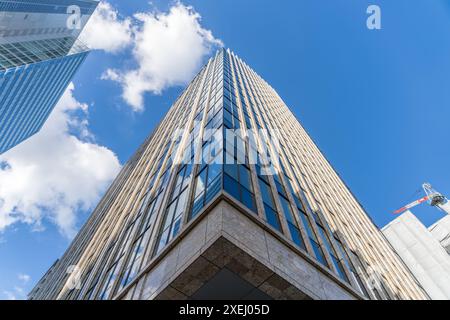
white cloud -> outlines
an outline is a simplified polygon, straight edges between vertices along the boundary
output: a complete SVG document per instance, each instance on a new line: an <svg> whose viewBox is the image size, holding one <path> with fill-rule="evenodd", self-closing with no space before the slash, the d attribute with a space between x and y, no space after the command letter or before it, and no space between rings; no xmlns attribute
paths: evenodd
<svg viewBox="0 0 450 320"><path fill-rule="evenodd" d="M112 7L107 1L101 1L96 10L88 22L79 39L93 49L98 49L113 53L116 53L128 46L132 41L132 26L130 18L121 19L117 10Z"/></svg>
<svg viewBox="0 0 450 320"><path fill-rule="evenodd" d="M26 283L30 281L31 279L31 277L29 275L25 274L18 274L18 279L24 283Z"/></svg>
<svg viewBox="0 0 450 320"><path fill-rule="evenodd" d="M74 87L71 83L44 126L39 133L4 154L0 156L0 232L9 226L19 222L30 224L37 230L43 229L42 219L49 219L57 225L62 234L71 237L76 233L77 212L91 209L97 202L104 190L120 169L119 161L113 152L106 148L95 143L89 130L87 118L88 106L77 101L73 96Z"/></svg>
<svg viewBox="0 0 450 320"><path fill-rule="evenodd" d="M122 70L108 69L101 78L112 80L121 84L123 91L122 97L131 106L134 111L143 111L144 95L147 91L158 95L165 89L171 86L183 85L189 82L202 65L205 56L209 54L215 47L223 45L221 41L215 38L209 30L203 28L200 23L201 17L193 8L176 2L167 13L154 12L138 13L134 15L132 31L133 47L133 57L137 65L135 69Z"/></svg>
<svg viewBox="0 0 450 320"><path fill-rule="evenodd" d="M19 280L25 283L29 282L31 278L29 275L25 274L19 274L18 277Z"/></svg>

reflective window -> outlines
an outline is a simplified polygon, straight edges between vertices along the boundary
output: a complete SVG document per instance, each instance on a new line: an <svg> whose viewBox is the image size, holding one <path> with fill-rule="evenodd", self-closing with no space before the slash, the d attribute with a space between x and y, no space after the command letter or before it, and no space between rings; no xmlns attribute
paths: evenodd
<svg viewBox="0 0 450 320"><path fill-rule="evenodd" d="M214 196L218 194L221 188L221 170L220 165L214 163L209 165L204 165L204 167L201 171L196 177L194 202L190 216L191 219L195 217L206 204L214 198Z"/></svg>
<svg viewBox="0 0 450 320"><path fill-rule="evenodd" d="M316 258L320 263L326 266L328 265L324 256L322 249L319 244L315 234L313 230L309 219L306 213L299 209L298 213L304 224L312 247Z"/></svg>
<svg viewBox="0 0 450 320"><path fill-rule="evenodd" d="M337 254L333 247L331 243L331 241L327 234L323 225L322 222L317 214L315 214L314 217L318 230L323 242L325 245L331 257L333 264L335 267L340 278L347 282L350 280L348 278L344 271L341 261L338 259Z"/></svg>
<svg viewBox="0 0 450 320"><path fill-rule="evenodd" d="M262 197L264 204L265 213L267 221L270 225L276 229L281 232L282 231L280 222L278 214L276 208L274 200L270 186L265 180L260 177L259 179L259 184Z"/></svg>
<svg viewBox="0 0 450 320"><path fill-rule="evenodd" d="M290 205L288 199L286 199L283 195L279 194L279 197L282 208L287 221L288 226L292 239L298 246L304 250L306 250L306 247L303 238L295 220L292 214Z"/></svg>
<svg viewBox="0 0 450 320"><path fill-rule="evenodd" d="M160 234L157 248L156 253L160 252L162 248L164 248L167 243L177 235L180 230L181 225L184 211L186 207L186 204L188 188L186 188L176 196L174 200L172 200L167 209L162 230Z"/></svg>
<svg viewBox="0 0 450 320"><path fill-rule="evenodd" d="M225 174L224 177L224 190L242 203L253 212L256 212L256 207L252 183L251 184L250 169L246 165L240 164L225 164L224 167Z"/></svg>

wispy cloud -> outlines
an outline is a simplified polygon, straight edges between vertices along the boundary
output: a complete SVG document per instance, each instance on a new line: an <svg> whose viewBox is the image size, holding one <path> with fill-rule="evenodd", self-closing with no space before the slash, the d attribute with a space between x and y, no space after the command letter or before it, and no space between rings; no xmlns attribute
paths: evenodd
<svg viewBox="0 0 450 320"><path fill-rule="evenodd" d="M20 284L14 286L12 290L3 290L2 292L4 297L3 298L7 300L23 300L27 298L27 296L26 289L24 288L31 279L32 278L28 275L23 273L19 273L17 276L18 281L19 280Z"/></svg>
<svg viewBox="0 0 450 320"><path fill-rule="evenodd" d="M24 283L26 284L27 283L31 280L31 277L29 275L21 273L22 274L18 274L18 279Z"/></svg>
<svg viewBox="0 0 450 320"><path fill-rule="evenodd" d="M4 289L3 294L5 298L5 300L18 300L18 299L15 293L10 291L5 290Z"/></svg>

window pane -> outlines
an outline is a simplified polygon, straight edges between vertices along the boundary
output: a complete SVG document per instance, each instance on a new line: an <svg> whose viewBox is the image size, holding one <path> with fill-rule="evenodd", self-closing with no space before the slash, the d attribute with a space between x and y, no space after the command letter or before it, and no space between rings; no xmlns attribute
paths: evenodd
<svg viewBox="0 0 450 320"><path fill-rule="evenodd" d="M292 224L290 223L288 223L288 224L292 238L293 241L301 248L306 251L306 248L304 242L300 233L299 229Z"/></svg>
<svg viewBox="0 0 450 320"><path fill-rule="evenodd" d="M221 173L221 169L222 165L216 164L210 164L208 168L208 188L212 181L216 179L219 175Z"/></svg>
<svg viewBox="0 0 450 320"><path fill-rule="evenodd" d="M226 174L224 176L224 188L227 192L238 200L240 200L239 186L238 182L230 177Z"/></svg>
<svg viewBox="0 0 450 320"><path fill-rule="evenodd" d="M236 140L236 155L238 163L242 164L245 163L246 163L245 150L245 143L241 138L237 137ZM238 123L237 120L236 123Z"/></svg>
<svg viewBox="0 0 450 320"><path fill-rule="evenodd" d="M242 201L246 207L255 212L256 212L256 207L254 198L253 194L248 191L245 189L241 189L242 195Z"/></svg>
<svg viewBox="0 0 450 320"><path fill-rule="evenodd" d="M332 261L333 259L333 264L334 264L337 270L339 277L345 281L348 282L348 278L345 273L343 269L342 265L338 259L333 255L331 255Z"/></svg>
<svg viewBox="0 0 450 320"><path fill-rule="evenodd" d="M286 219L291 223L296 224L293 218L288 200L281 195L279 196L280 200L283 210L285 214Z"/></svg>
<svg viewBox="0 0 450 320"><path fill-rule="evenodd" d="M174 223L172 232L171 237L172 238L176 236L180 230L181 228L182 216L180 215L176 220Z"/></svg>
<svg viewBox="0 0 450 320"><path fill-rule="evenodd" d="M273 200L272 193L269 185L264 182L261 178L259 182L262 196L264 202L273 208L275 208L275 206Z"/></svg>
<svg viewBox="0 0 450 320"><path fill-rule="evenodd" d="M274 210L267 205L265 205L265 209L267 221L271 226L280 231L281 231L281 228L279 220L278 215Z"/></svg>
<svg viewBox="0 0 450 320"><path fill-rule="evenodd" d="M294 194L293 193L293 197L296 204L298 208L303 208L303 206L299 198Z"/></svg>
<svg viewBox="0 0 450 320"><path fill-rule="evenodd" d="M186 165L186 173L185 171L183 185L181 188L185 188L190 181L191 180L192 170L192 163L190 163Z"/></svg>
<svg viewBox="0 0 450 320"><path fill-rule="evenodd" d="M303 212L299 212L299 214L305 226L307 233L311 240L318 242L317 241L316 236L312 230L311 225L307 216Z"/></svg>
<svg viewBox="0 0 450 320"><path fill-rule="evenodd" d="M335 255L335 252L332 247L328 237L325 232L325 231L322 226L318 225L317 224L319 232L324 243L327 249L330 253L330 254Z"/></svg>
<svg viewBox="0 0 450 320"><path fill-rule="evenodd" d="M238 181L238 166L235 164L225 164L224 167L225 173L226 173L230 176L235 180Z"/></svg>
<svg viewBox="0 0 450 320"><path fill-rule="evenodd" d="M223 113L224 117L224 122L225 126L229 127L227 128L231 128L233 127L232 116L228 111L226 111Z"/></svg>
<svg viewBox="0 0 450 320"><path fill-rule="evenodd" d="M174 214L176 206L177 201L174 201L169 207L167 210L167 213L164 224L163 229L165 229L170 226L171 223L174 216Z"/></svg>
<svg viewBox="0 0 450 320"><path fill-rule="evenodd" d="M323 255L322 249L320 247L315 241L311 240L311 244L313 248L316 258L320 263L326 266L327 266L326 260L325 259Z"/></svg>
<svg viewBox="0 0 450 320"><path fill-rule="evenodd" d="M203 207L203 195L200 196L200 197L195 200L193 206L192 211L191 218L195 217L200 211Z"/></svg>
<svg viewBox="0 0 450 320"><path fill-rule="evenodd" d="M202 162L207 163L211 160L210 155L210 142L207 142L203 145L202 150Z"/></svg>
<svg viewBox="0 0 450 320"><path fill-rule="evenodd" d="M166 245L169 233L169 228L167 228L162 234L160 238L160 240L158 244L157 251L158 252L160 252L164 247Z"/></svg>
<svg viewBox="0 0 450 320"><path fill-rule="evenodd" d="M286 195L285 192L284 188L281 184L280 181L275 181L275 184L278 192L285 196ZM277 177L277 175L274 175L274 177Z"/></svg>
<svg viewBox="0 0 450 320"><path fill-rule="evenodd" d="M179 170L176 183L176 186L180 186L182 182L184 175L186 167L187 166L184 166ZM177 188L175 188L174 192L178 191L177 190Z"/></svg>
<svg viewBox="0 0 450 320"><path fill-rule="evenodd" d="M206 170L204 169L197 177L196 187L195 198L196 198L205 190L206 174Z"/></svg>
<svg viewBox="0 0 450 320"><path fill-rule="evenodd" d="M185 189L179 197L178 200L177 208L175 214L174 213L175 218L179 216L183 213L185 207L187 195L187 189Z"/></svg>
<svg viewBox="0 0 450 320"><path fill-rule="evenodd" d="M251 186L251 182L250 173L249 169L244 166L245 165L240 165L239 168L239 174L240 180L239 180L241 184L242 185L247 189L251 191L253 189Z"/></svg>
<svg viewBox="0 0 450 320"><path fill-rule="evenodd" d="M221 182L220 173L208 186L205 198L205 204L207 203L214 198L215 195L217 195L221 188Z"/></svg>

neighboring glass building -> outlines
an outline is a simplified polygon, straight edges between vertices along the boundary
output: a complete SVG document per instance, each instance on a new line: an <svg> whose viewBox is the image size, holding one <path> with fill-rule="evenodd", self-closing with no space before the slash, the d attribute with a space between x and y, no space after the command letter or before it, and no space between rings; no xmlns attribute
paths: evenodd
<svg viewBox="0 0 450 320"><path fill-rule="evenodd" d="M88 54L88 48L77 40L79 34L98 4L98 1L86 0L72 0L68 1L54 0L0 0L0 154L6 151L38 132L43 125L76 72Z"/></svg>
<svg viewBox="0 0 450 320"><path fill-rule="evenodd" d="M66 252L41 279L29 295L30 299L328 299L428 299L426 295L345 185L274 90L246 64L230 51L219 50L182 93L160 124L125 166Z"/></svg>

